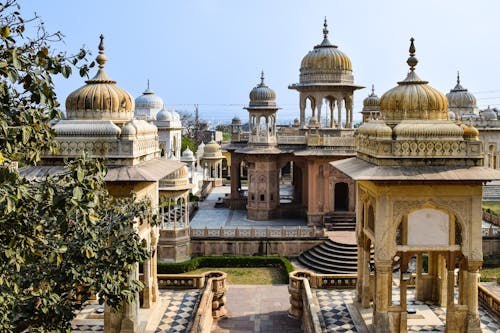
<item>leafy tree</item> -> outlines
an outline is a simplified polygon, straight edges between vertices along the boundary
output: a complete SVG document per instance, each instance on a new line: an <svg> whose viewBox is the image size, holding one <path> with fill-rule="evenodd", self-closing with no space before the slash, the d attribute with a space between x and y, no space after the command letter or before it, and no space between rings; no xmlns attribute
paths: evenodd
<svg viewBox="0 0 500 333"><path fill-rule="evenodd" d="M19 173L17 164L32 165L39 161L43 150L56 149L49 121L60 117L61 113L53 83L54 76L68 77L76 68L82 76L94 65L85 63L87 52L83 49L74 55L53 51L52 46L63 38L60 32L48 33L39 18L23 19L16 0L0 1L0 301L0 332L20 332L26 329L37 332L70 330L69 321L92 293L99 292L100 299L116 309L124 301L130 301L141 287L141 282L129 282L128 277L135 266L149 255L132 229L141 223L156 223L147 201L135 202L133 198L111 199L106 191L103 177L106 171L101 162L85 158L68 162L63 173L42 179L28 179ZM24 34L28 30L35 31L34 36Z"/></svg>
<svg viewBox="0 0 500 333"><path fill-rule="evenodd" d="M180 119L184 127L183 136L192 140L193 145L196 147L202 142L203 138L204 131L209 130L209 125L207 121L201 120L199 118L198 111L198 107L199 106L195 105L195 110L194 114L187 111L178 111L179 115L180 115Z"/></svg>
<svg viewBox="0 0 500 333"><path fill-rule="evenodd" d="M70 329L69 323L74 317L74 313L94 293L99 292L100 301L105 300L111 307L119 307L123 300L131 301L143 285L137 281L129 282L128 277L138 261L143 261L149 255L135 232L131 232L137 223L152 223L155 219L150 210L150 203L146 201L134 202L134 198L112 199L106 190L103 178L106 170L98 160L80 159L68 163L63 174L36 181L28 180L12 168L0 168L1 183L0 194L1 227L0 232L1 247L0 258L0 309L1 317L0 330L22 331L27 328L36 331Z"/></svg>

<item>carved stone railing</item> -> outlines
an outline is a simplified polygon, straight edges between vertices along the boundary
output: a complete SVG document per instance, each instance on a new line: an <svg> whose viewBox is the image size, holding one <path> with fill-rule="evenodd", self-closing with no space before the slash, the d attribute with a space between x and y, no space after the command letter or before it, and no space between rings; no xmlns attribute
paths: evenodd
<svg viewBox="0 0 500 333"><path fill-rule="evenodd" d="M213 324L213 319L221 318L227 314L227 311L225 307L226 300L225 293L227 289L226 282L227 277L226 273L218 271L212 271L203 274L207 280L207 285L203 293L197 310L194 316L192 325L189 333L195 333L210 332Z"/></svg>
<svg viewBox="0 0 500 333"><path fill-rule="evenodd" d="M483 210L483 220L490 223L500 227L500 216L495 215Z"/></svg>
<svg viewBox="0 0 500 333"><path fill-rule="evenodd" d="M207 333L211 331L213 320L226 315L227 311L224 305L226 302L225 293L227 290L227 274L220 271L210 271L200 274L185 275L175 274L158 274L158 285L159 289L198 289L205 288L193 317L193 323L189 332L192 333Z"/></svg>
<svg viewBox="0 0 500 333"><path fill-rule="evenodd" d="M288 289L290 294L290 300L291 306L288 312L291 317L302 320L303 324L303 329L306 333L315 332L322 332L320 317L321 319L320 308L315 303L311 292L310 279L312 273L298 271L294 271L289 274L289 285Z"/></svg>
<svg viewBox="0 0 500 333"><path fill-rule="evenodd" d="M318 229L314 227L299 227L301 226L292 228L287 227L277 228L253 228L255 227L247 228L241 228L229 229L225 228L211 229L205 228L197 229L191 228L190 235L192 239L201 238L274 238L281 239L312 238L327 237L326 229Z"/></svg>
<svg viewBox="0 0 500 333"><path fill-rule="evenodd" d="M203 274L199 275L191 275L169 274L158 274L158 289L199 289L205 287L205 278Z"/></svg>
<svg viewBox="0 0 500 333"><path fill-rule="evenodd" d="M493 313L498 317L500 317L500 299L493 293L486 288L480 285L478 287L478 297L479 303L483 305L486 308Z"/></svg>
<svg viewBox="0 0 500 333"><path fill-rule="evenodd" d="M290 294L290 304L289 315L298 319L302 319L305 332L322 332L320 322L320 309L313 300L311 288L325 289L327 288L352 289L356 288L357 278L356 274L337 275L323 274L317 274L305 271L294 271L289 274L289 285L288 289Z"/></svg>

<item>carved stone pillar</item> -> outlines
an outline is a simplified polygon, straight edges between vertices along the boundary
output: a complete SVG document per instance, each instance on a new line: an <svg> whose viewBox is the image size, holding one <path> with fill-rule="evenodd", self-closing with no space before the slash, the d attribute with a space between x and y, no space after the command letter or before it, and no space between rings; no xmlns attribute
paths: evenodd
<svg viewBox="0 0 500 333"><path fill-rule="evenodd" d="M306 99L301 92L300 94L300 106L299 104L300 112L300 125L302 128L305 124L305 117Z"/></svg>
<svg viewBox="0 0 500 333"><path fill-rule="evenodd" d="M363 250L363 265L362 288L362 295L361 304L363 308L369 308L372 297L371 298L370 277L369 263L370 261L370 241L365 242Z"/></svg>
<svg viewBox="0 0 500 333"><path fill-rule="evenodd" d="M143 278L144 287L142 292L143 294L143 300L142 307L145 308L149 308L152 306L153 298L152 292L151 265L151 259L148 259L144 261L143 266Z"/></svg>
<svg viewBox="0 0 500 333"><path fill-rule="evenodd" d="M337 123L337 127L338 129L342 129L343 128L342 119L343 99L337 99L338 118Z"/></svg>
<svg viewBox="0 0 500 333"><path fill-rule="evenodd" d="M334 112L335 106L335 100L330 100L329 103L330 118L330 128L334 128L335 126Z"/></svg>
<svg viewBox="0 0 500 333"><path fill-rule="evenodd" d="M375 261L376 272L375 276L376 290L376 294L374 298L375 306L373 319L375 324L375 333L387 333L391 332L391 322L389 316L388 310L390 299L390 288L387 287L391 285L392 279L392 260L385 260L383 261Z"/></svg>
<svg viewBox="0 0 500 333"><path fill-rule="evenodd" d="M237 159L234 153L231 156L231 163L232 165L230 170L231 184L231 199L236 200L234 199L239 199L240 195L239 191L237 190L241 189L240 169L239 166L241 161L238 157Z"/></svg>
<svg viewBox="0 0 500 333"><path fill-rule="evenodd" d="M321 111L323 100L323 98L318 98L318 100L316 104L317 114L317 118L319 126L322 127L321 124Z"/></svg>
<svg viewBox="0 0 500 333"><path fill-rule="evenodd" d="M466 321L467 321L466 332L470 333L473 332L481 332L479 315L478 310L478 290L479 270L482 265L482 261L476 260L478 261L469 260L467 263L467 303L468 309Z"/></svg>

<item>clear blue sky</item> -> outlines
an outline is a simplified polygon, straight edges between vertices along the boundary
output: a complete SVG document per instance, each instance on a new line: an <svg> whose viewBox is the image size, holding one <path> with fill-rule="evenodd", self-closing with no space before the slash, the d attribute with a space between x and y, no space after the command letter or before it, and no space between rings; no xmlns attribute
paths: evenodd
<svg viewBox="0 0 500 333"><path fill-rule="evenodd" d="M149 0L137 1L125 0L87 1L45 0L21 2L25 16L36 11L44 20L48 30L59 30L66 35L65 42L57 47L74 53L83 45L97 54L98 35L104 33L107 58L106 71L120 86L137 98L146 87L146 79L150 79L152 89L163 98L167 107L179 110L193 110L193 104L199 104L202 118L216 122L230 119L236 114L245 121L248 114L241 108L248 103L248 93L259 81L260 70L264 70L267 84L276 91L279 106L278 121L287 122L298 116L298 92L286 89L289 84L298 82L300 61L313 46L321 42L323 18L327 17L329 23L330 41L351 58L356 83L368 87L355 93L355 112L361 111L362 101L368 94L372 82L379 96L402 80L407 72L408 40L412 36L416 39L417 73L434 87L445 93L455 85L456 70L460 70L463 86L475 93L480 108L490 104L500 108L500 1L464 0L383 1L329 0L320 1L272 0L237 1L233 0L195 0L171 1ZM69 80L57 81L56 89L62 103L70 92L83 85L83 80L76 75Z"/></svg>

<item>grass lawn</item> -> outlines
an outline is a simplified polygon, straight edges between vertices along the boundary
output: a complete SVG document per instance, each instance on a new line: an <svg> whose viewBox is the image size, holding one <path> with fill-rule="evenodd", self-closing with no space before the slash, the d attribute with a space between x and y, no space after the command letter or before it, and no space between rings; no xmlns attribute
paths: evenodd
<svg viewBox="0 0 500 333"><path fill-rule="evenodd" d="M500 215L500 202L492 201L483 201L482 204L483 209L491 209L496 215Z"/></svg>
<svg viewBox="0 0 500 333"><path fill-rule="evenodd" d="M481 280L486 279L492 279L498 276L500 276L500 267L495 267L497 268L489 268L481 269L480 272Z"/></svg>
<svg viewBox="0 0 500 333"><path fill-rule="evenodd" d="M287 284L287 273L283 269L272 267L247 267L243 268L233 267L216 268L208 267L204 267L182 274L199 274L208 271L222 271L226 273L228 277L227 280L228 284L241 285L258 285L281 284Z"/></svg>

